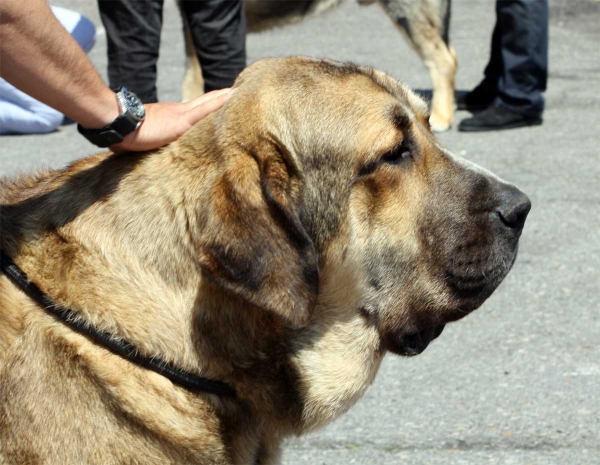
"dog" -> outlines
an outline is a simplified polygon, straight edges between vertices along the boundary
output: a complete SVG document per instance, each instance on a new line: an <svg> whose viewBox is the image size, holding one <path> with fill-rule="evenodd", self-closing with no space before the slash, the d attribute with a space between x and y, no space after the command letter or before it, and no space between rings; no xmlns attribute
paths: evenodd
<svg viewBox="0 0 600 465"><path fill-rule="evenodd" d="M451 4L450 0L357 0L362 6L378 2L391 20L403 34L411 46L419 55L429 72L433 88L431 107L430 124L433 131L440 132L448 130L453 123L455 78L458 64L456 51L449 43L449 28ZM319 14L340 4L342 0L244 0L244 8L249 32L258 32L300 21L304 18ZM186 69L182 92L184 100L189 100L203 93L203 84L201 68L188 27L183 16L186 48Z"/></svg>
<svg viewBox="0 0 600 465"><path fill-rule="evenodd" d="M301 57L258 60L241 74L227 103L170 145L148 153L96 154L61 170L3 180L0 186L3 272L0 276L0 462L4 464L274 464L279 462L282 440L329 424L359 400L374 379L385 354L419 355L447 324L467 316L490 296L511 269L531 202L524 193L485 170L445 150L430 130L427 105L404 85L380 71L352 64ZM219 388L192 389L185 377L219 383ZM152 360L168 365L171 371L152 368ZM131 347L118 353L125 340Z"/></svg>

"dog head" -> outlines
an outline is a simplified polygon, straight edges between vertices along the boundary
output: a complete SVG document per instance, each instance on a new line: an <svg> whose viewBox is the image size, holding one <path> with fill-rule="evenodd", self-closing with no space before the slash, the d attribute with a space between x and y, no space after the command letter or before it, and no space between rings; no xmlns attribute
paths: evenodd
<svg viewBox="0 0 600 465"><path fill-rule="evenodd" d="M230 166L215 196L218 225L204 246L203 267L223 286L244 296L249 302L279 314L296 327L303 327L310 319L313 306L327 294L343 288L348 295L347 304L363 315L378 331L384 348L400 355L417 355L440 334L446 323L459 319L480 306L507 275L516 257L518 240L531 204L521 191L476 165L455 156L442 147L429 128L427 105L407 88L382 72L349 64L305 58L264 59L245 70L237 82L238 91L217 116L217 140L228 140L223 163ZM221 242L226 229L227 244Z"/></svg>

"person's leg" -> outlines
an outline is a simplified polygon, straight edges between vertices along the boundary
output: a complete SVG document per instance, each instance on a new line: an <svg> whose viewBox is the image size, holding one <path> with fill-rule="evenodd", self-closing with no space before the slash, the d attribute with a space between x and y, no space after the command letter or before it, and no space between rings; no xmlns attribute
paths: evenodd
<svg viewBox="0 0 600 465"><path fill-rule="evenodd" d="M205 84L205 92L231 86L239 74L246 65L246 26L242 0L181 0L181 6L185 19L188 23L200 63Z"/></svg>
<svg viewBox="0 0 600 465"><path fill-rule="evenodd" d="M492 36L490 58L484 72L484 79L471 91L465 94L457 95L456 100L457 108L460 110L479 111L483 110L491 105L497 97L498 87L498 82L503 70L503 66L501 50L501 44L502 26L498 16L498 5L502 0L498 0L496 4L496 11L497 17L496 22Z"/></svg>
<svg viewBox="0 0 600 465"><path fill-rule="evenodd" d="M498 81L497 96L491 105L473 117L462 121L459 126L459 131L484 131L515 128L541 124L544 105L542 93L546 88L548 61L548 28L549 16L547 0L497 0L497 19L500 30L499 38L500 48L500 56L497 60L502 63L502 69Z"/></svg>
<svg viewBox="0 0 600 465"><path fill-rule="evenodd" d="M544 99L541 93L546 90L548 63L548 30L549 16L547 0L505 0L497 2L498 20L502 25L502 32L500 43L503 69L498 82L498 90L499 102L510 109L526 115L540 116L544 109Z"/></svg>
<svg viewBox="0 0 600 465"><path fill-rule="evenodd" d="M109 86L114 89L124 86L135 93L145 103L152 103L157 101L156 77L157 73L156 64L158 60L162 19L163 0L98 0L98 4L101 18L107 33L108 51L108 64Z"/></svg>
<svg viewBox="0 0 600 465"><path fill-rule="evenodd" d="M503 71L503 66L501 50L502 25L499 19L498 10L501 0L496 1L496 14L497 18L492 37L490 56L490 59L484 71L484 75L485 77L483 81L488 88L493 89L494 93L496 93L499 79Z"/></svg>

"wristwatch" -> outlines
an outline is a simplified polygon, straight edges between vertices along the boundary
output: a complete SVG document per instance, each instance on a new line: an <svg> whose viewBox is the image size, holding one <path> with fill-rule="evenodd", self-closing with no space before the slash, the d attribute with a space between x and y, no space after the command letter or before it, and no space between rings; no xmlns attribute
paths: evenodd
<svg viewBox="0 0 600 465"><path fill-rule="evenodd" d="M121 114L111 123L100 129L89 129L82 127L79 123L77 126L79 132L91 142L100 147L107 147L122 142L123 138L138 128L144 120L145 116L145 110L143 104L137 96L125 87L121 87L117 92L116 97L120 107Z"/></svg>

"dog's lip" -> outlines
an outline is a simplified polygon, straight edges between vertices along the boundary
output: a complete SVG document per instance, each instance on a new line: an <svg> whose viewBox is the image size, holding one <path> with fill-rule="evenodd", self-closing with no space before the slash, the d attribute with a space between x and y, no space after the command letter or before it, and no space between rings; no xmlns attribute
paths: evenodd
<svg viewBox="0 0 600 465"><path fill-rule="evenodd" d="M429 344L441 334L446 324L440 324L440 325L429 327L414 333L402 336L399 342L399 354L407 356L415 356L420 354L427 348Z"/></svg>

